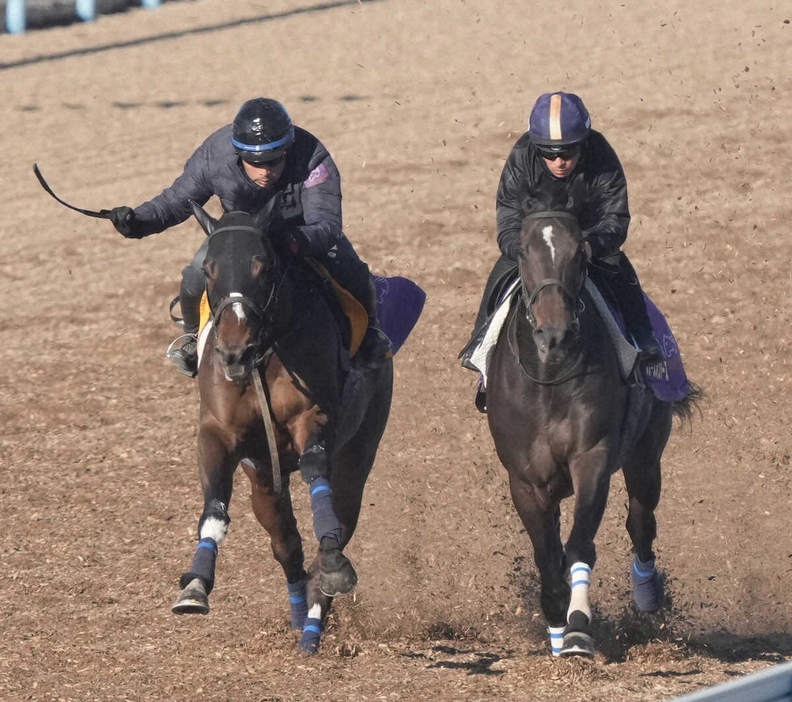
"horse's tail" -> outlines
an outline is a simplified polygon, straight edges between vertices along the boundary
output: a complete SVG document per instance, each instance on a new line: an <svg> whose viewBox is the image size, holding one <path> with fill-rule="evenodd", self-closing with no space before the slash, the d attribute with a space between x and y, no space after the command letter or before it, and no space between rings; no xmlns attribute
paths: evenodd
<svg viewBox="0 0 792 702"><path fill-rule="evenodd" d="M684 398L678 401L672 403L672 414L679 419L681 425L688 423L692 423L694 410L701 416L701 404L706 396L702 388L693 382L689 382L690 390Z"/></svg>

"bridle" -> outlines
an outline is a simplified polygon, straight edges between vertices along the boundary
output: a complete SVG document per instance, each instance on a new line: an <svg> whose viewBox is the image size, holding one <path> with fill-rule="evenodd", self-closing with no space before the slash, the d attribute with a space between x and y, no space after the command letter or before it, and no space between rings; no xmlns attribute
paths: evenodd
<svg viewBox="0 0 792 702"><path fill-rule="evenodd" d="M277 290L282 279L282 276L273 276L266 301L263 306L253 299L238 292L231 292L221 298L216 306L212 305L211 296L207 295L211 315L212 331L217 339L220 317L227 307L239 303L260 321L258 335L253 344L256 354L253 365L257 366L263 362L270 356L273 339L266 323L268 314L271 307L277 298ZM212 232L212 236L224 232L250 231L260 235L262 231L254 227L236 225L218 228Z"/></svg>
<svg viewBox="0 0 792 702"><path fill-rule="evenodd" d="M525 301L526 315L527 320L534 330L538 326L533 311L533 307L541 291L550 286L558 286L567 299L576 304L573 314L572 326L576 334L579 329L579 316L585 309L585 305L579 295L574 294L563 281L558 278L546 278L539 282L530 294L525 285L524 277L520 274L520 287ZM577 222L577 218L570 213L562 211L543 211L527 215L524 219L544 219L555 217L570 219ZM584 281L587 274L584 268Z"/></svg>
<svg viewBox="0 0 792 702"><path fill-rule="evenodd" d="M543 279L529 292L525 285L524 278L520 272L520 285L525 312L525 317L532 329L537 329L537 321L532 309L539 295L545 288L553 286L558 287L566 298L574 304L574 310L572 314L571 328L577 337L580 327L580 316L585 310L585 304L579 294L574 294L561 279L552 277ZM539 385L552 386L564 383L574 375L583 360L583 351L581 350L572 366L560 376L552 380L548 381L534 377L525 367L519 354L515 341L513 347L521 368L528 378ZM529 214L524 219L535 219L560 218L571 219L577 223L577 219L573 214L563 211L543 211ZM584 282L588 270L584 268Z"/></svg>
<svg viewBox="0 0 792 702"><path fill-rule="evenodd" d="M212 332L217 343L220 318L225 309L234 304L240 304L259 319L259 333L253 344L255 353L251 375L253 386L258 400L270 455L273 490L276 496L280 496L282 487L280 458L278 452L270 401L267 391L262 381L259 366L267 363L274 354L274 338L267 323L268 312L277 299L277 291L283 279L283 275L273 275L270 287L265 304L261 305L253 299L238 292L232 292L222 298L214 309L208 294L207 298L212 316ZM238 231L245 230L261 235L261 229L242 225L221 227L213 231L211 236L226 231Z"/></svg>

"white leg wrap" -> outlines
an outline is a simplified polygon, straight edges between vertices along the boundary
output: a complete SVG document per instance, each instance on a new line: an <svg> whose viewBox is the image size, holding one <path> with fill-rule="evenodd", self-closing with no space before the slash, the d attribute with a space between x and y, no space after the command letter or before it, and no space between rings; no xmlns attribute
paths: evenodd
<svg viewBox="0 0 792 702"><path fill-rule="evenodd" d="M552 627L548 626L548 632L550 639L550 643L552 655L556 657L560 655L563 647L563 638L565 630L565 627Z"/></svg>
<svg viewBox="0 0 792 702"><path fill-rule="evenodd" d="M571 577L571 597L567 617L574 611L579 611L584 613L591 622L591 612L589 600L589 592L591 576L591 570L589 566L582 562L575 562L570 569Z"/></svg>
<svg viewBox="0 0 792 702"><path fill-rule="evenodd" d="M212 538L218 546L225 540L228 529L228 524L214 517L210 517L204 521L201 527L200 534L200 538Z"/></svg>

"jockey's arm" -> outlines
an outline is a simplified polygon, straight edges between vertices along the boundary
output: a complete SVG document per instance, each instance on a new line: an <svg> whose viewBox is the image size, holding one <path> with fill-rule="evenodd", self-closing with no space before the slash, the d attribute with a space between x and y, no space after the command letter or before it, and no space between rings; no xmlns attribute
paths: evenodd
<svg viewBox="0 0 792 702"><path fill-rule="evenodd" d="M496 200L497 243L503 256L514 261L518 260L523 217L521 202L521 194L525 189L525 185L529 177L519 165L517 157L517 149L513 149L506 161L499 183Z"/></svg>
<svg viewBox="0 0 792 702"><path fill-rule="evenodd" d="M135 221L142 237L158 233L185 221L193 214L190 204L192 200L203 207L213 194L212 189L205 177L208 155L202 146L188 160L181 175L175 180L171 186L163 190L159 195L135 208Z"/></svg>
<svg viewBox="0 0 792 702"><path fill-rule="evenodd" d="M630 220L626 179L622 170L618 168L610 172L598 174L592 192L592 200L590 209L595 215L595 222L584 228L582 234L591 247L592 258L598 259L606 257L618 251L626 239Z"/></svg>
<svg viewBox="0 0 792 702"><path fill-rule="evenodd" d="M311 160L309 177L300 185L300 203L301 217L295 217L295 224L290 226L288 219L286 223L291 229L300 255L321 256L328 253L342 236L342 200L340 175L332 158L322 145L318 145Z"/></svg>

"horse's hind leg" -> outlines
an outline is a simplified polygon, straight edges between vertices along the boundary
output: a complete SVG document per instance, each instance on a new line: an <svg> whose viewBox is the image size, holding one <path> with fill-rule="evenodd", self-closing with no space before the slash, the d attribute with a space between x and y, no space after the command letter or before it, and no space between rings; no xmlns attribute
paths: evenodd
<svg viewBox="0 0 792 702"><path fill-rule="evenodd" d="M356 435L339 450L334 458L331 476L332 498L333 509L341 527L341 548L345 547L352 538L358 522L366 481L373 466L378 446L385 428L390 404L388 397L377 396ZM307 594L309 611L299 649L306 653L315 653L318 649L326 615L330 608L333 598L327 594L327 589L322 583L326 565L326 555L321 549L308 570Z"/></svg>
<svg viewBox="0 0 792 702"><path fill-rule="evenodd" d="M336 459L332 475L332 492L333 508L341 526L341 548L345 547L352 537L358 522L366 479L373 464L376 447L359 446L354 440L341 450ZM308 570L307 587L308 613L299 647L302 652L312 654L318 651L325 619L334 598L328 595L328 573L327 552L320 547L319 552ZM342 572L341 577L348 577Z"/></svg>
<svg viewBox="0 0 792 702"><path fill-rule="evenodd" d="M334 486L331 481L329 460L324 445L318 441L306 448L299 458L299 467L303 480L308 484L313 518L314 531L320 547L321 568L320 573L320 587L325 596L334 597L352 592L357 583L357 575L350 561L343 553L344 540L343 536L344 530L343 525L336 512L337 500L334 496Z"/></svg>
<svg viewBox="0 0 792 702"><path fill-rule="evenodd" d="M271 548L275 559L281 566L286 577L290 608L291 629L302 630L307 616L306 579L302 542L293 510L288 484L287 475L280 495L276 496L273 489L272 480L268 471L263 472L245 459L241 464L251 483L251 498L253 511L258 521L270 536Z"/></svg>
<svg viewBox="0 0 792 702"><path fill-rule="evenodd" d="M670 406L656 401L645 432L628 452L623 464L623 472L629 499L629 508L626 526L635 550L635 555L632 566L633 593L636 606L643 611L655 611L664 604L664 588L663 579L656 566L653 545L657 532L655 513L661 494L661 457L671 430L672 418Z"/></svg>
<svg viewBox="0 0 792 702"><path fill-rule="evenodd" d="M542 611L548 626L552 653L555 657L561 654L563 637L566 627L566 617L570 596L570 586L566 579L566 561L560 534L560 506L558 501L551 501L547 498L540 501L533 486L515 477L510 473L510 489L513 502L532 542L535 563L539 570L541 587L540 602Z"/></svg>

